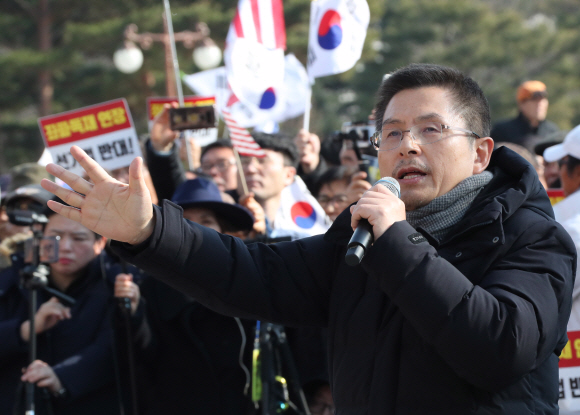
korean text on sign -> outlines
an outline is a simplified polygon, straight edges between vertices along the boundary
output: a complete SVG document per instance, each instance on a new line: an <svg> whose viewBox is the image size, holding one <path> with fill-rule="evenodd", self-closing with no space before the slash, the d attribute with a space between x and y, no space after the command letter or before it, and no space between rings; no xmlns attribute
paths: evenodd
<svg viewBox="0 0 580 415"><path fill-rule="evenodd" d="M128 106L124 99L120 99L38 119L39 126L46 146L55 162L63 167L76 173L82 173L82 169L70 155L70 149L71 145L77 145L83 149L103 167L110 170L128 166L135 157L142 156L137 135L133 124Z"/></svg>

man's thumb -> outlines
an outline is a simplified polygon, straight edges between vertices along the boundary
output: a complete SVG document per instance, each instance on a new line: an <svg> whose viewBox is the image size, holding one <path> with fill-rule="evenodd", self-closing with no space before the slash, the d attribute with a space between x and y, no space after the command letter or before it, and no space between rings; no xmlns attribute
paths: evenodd
<svg viewBox="0 0 580 415"><path fill-rule="evenodd" d="M139 193L147 190L147 185L146 187L143 171L143 159L140 157L136 157L131 163L129 170L129 185L130 189Z"/></svg>

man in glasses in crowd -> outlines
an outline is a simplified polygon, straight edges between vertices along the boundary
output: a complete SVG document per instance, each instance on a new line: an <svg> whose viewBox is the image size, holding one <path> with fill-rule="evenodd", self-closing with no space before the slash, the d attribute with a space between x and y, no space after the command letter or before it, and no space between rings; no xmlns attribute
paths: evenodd
<svg viewBox="0 0 580 415"><path fill-rule="evenodd" d="M330 382L337 414L558 414L558 357L565 344L577 255L570 237L554 219L550 202L530 164L504 146L492 153L489 106L477 83L455 69L435 65L415 64L396 71L381 84L376 107L377 134L373 137L382 176L391 176L400 182L400 199L382 185L375 185L337 219L326 234L275 245L245 245L238 240L183 220L179 208L166 201L161 208L152 206L141 173L141 158L133 161L129 186L115 182L77 146L70 151L87 171L94 185L53 164L46 169L70 185L75 193L44 179L43 186L74 207L50 203L52 209L114 240L117 252L130 262L165 280L218 312L297 326L328 327ZM357 267L345 263L346 244L362 219L369 221L375 241Z"/></svg>
<svg viewBox="0 0 580 415"><path fill-rule="evenodd" d="M525 147L530 151L534 152L534 148L537 143L550 135L559 131L558 126L552 122L546 119L549 105L547 90L546 86L543 82L535 80L523 82L517 89L516 98L518 110L517 118L501 121L494 125L491 131L490 136L497 142L509 142L521 145Z"/></svg>

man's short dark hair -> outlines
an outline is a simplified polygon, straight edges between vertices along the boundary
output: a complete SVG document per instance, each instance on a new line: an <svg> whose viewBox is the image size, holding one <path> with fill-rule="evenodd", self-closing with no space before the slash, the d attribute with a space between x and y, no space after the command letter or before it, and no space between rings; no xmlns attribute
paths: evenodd
<svg viewBox="0 0 580 415"><path fill-rule="evenodd" d="M291 137L281 134L276 134L258 133L254 132L252 135L258 145L263 148L281 153L284 157L284 162L285 166L297 167L299 159L299 153Z"/></svg>
<svg viewBox="0 0 580 415"><path fill-rule="evenodd" d="M316 197L318 196L321 189L324 185L328 185L334 182L339 181L344 181L348 184L350 184L352 175L360 171L357 167L342 165L344 166L334 166L327 169L318 179L314 184L312 194Z"/></svg>
<svg viewBox="0 0 580 415"><path fill-rule="evenodd" d="M201 154L200 159L203 159L204 155L209 151L213 149L220 148L226 148L233 149L232 142L228 139L221 139L216 141L209 144L203 148Z"/></svg>
<svg viewBox="0 0 580 415"><path fill-rule="evenodd" d="M488 102L478 84L471 78L456 69L432 64L412 64L396 71L383 81L377 94L376 115L376 129L382 129L383 116L390 101L395 94L404 90L426 87L440 87L450 91L455 100L455 104L453 108L458 114L462 114L466 121L467 127L481 137L489 136L491 125L491 120Z"/></svg>

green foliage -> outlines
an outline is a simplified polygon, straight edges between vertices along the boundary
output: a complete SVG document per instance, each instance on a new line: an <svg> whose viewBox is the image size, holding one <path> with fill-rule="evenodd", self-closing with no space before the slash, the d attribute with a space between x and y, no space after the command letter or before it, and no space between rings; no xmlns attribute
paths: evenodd
<svg viewBox="0 0 580 415"><path fill-rule="evenodd" d="M412 62L429 62L453 66L465 71L478 81L489 99L494 121L516 115L515 90L523 80L540 79L548 85L550 98L549 118L565 130L580 123L580 80L577 69L580 65L577 46L580 35L580 2L573 0L367 0L372 14L362 57L356 67L342 74L317 79L312 94L311 129L323 137L340 128L343 122L366 119L374 106L376 90L385 74ZM128 100L139 133L146 132L145 100L147 96L165 96L164 48L158 43L144 51L144 65L137 73L129 75L118 72L112 62L112 55L122 44L124 28L130 23L138 24L139 32L162 33L163 2L159 0L95 0L88 2L73 0L4 0L0 5L0 118L0 174L16 163L37 160L43 147L36 123L39 103L38 73L43 70L50 71L54 85L53 114L121 97ZM222 48L238 0L171 0L174 31L193 30L197 21L208 23L212 39ZM287 33L287 53L294 53L303 64L306 60L309 26L310 0L286 0L284 4ZM51 32L53 48L47 52L39 52L37 9L41 1L48 1L52 17ZM181 71L187 73L198 71L191 58L192 51L178 44L177 49ZM294 134L302 123L302 116L281 125L283 132Z"/></svg>

